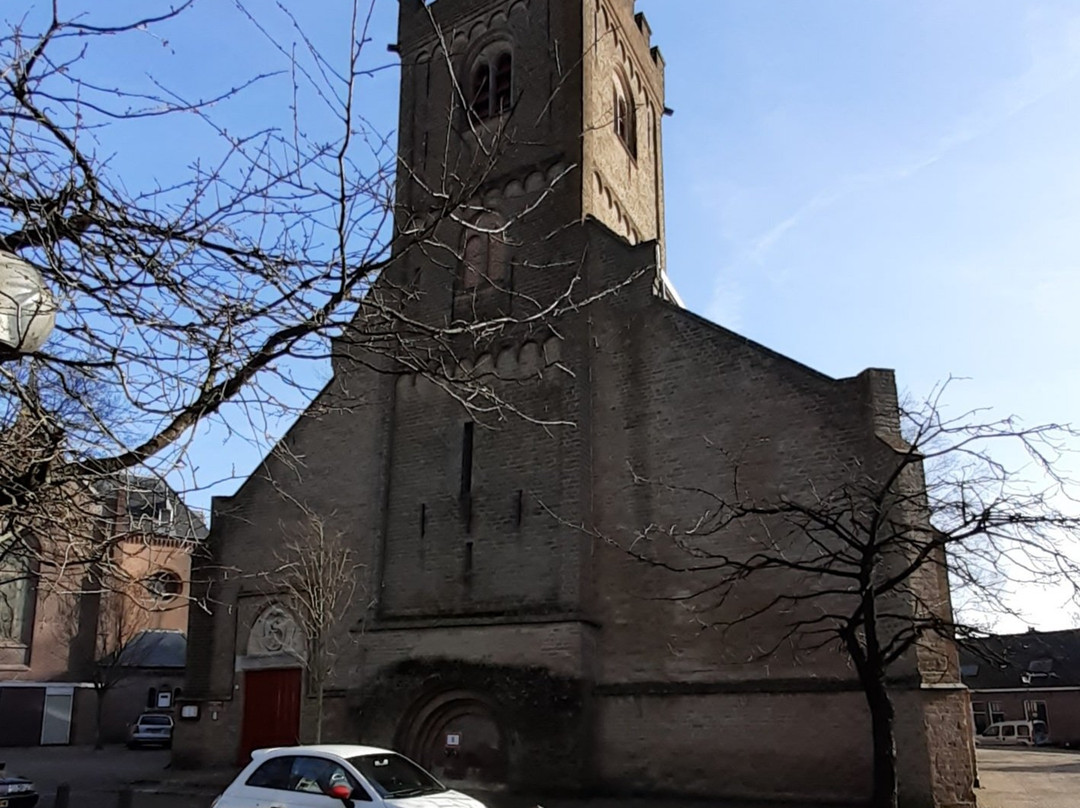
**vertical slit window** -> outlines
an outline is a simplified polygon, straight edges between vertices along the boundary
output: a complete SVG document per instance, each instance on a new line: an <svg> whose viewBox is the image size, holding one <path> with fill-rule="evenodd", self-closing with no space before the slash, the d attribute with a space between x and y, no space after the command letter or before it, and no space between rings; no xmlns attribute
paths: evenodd
<svg viewBox="0 0 1080 808"><path fill-rule="evenodd" d="M419 511L419 533L421 537L424 537L426 533L426 504L421 504Z"/></svg>
<svg viewBox="0 0 1080 808"><path fill-rule="evenodd" d="M636 144L636 112L629 89L618 79L613 94L614 129L617 135L628 149L633 157L637 157Z"/></svg>
<svg viewBox="0 0 1080 808"><path fill-rule="evenodd" d="M471 498L473 463L474 422L466 422L463 427L461 463L460 493L459 497L462 519L468 531L471 526Z"/></svg>
<svg viewBox="0 0 1080 808"><path fill-rule="evenodd" d="M473 557L473 550L474 546L473 542L470 541L465 543L464 570L466 577L472 576L473 571L474 562Z"/></svg>
<svg viewBox="0 0 1080 808"><path fill-rule="evenodd" d="M510 109L512 97L512 58L510 53L504 52L496 58L494 73L494 85L495 89L493 110L494 114L500 114Z"/></svg>
<svg viewBox="0 0 1080 808"><path fill-rule="evenodd" d="M518 490L515 499L515 506L514 519L516 527L520 527L523 520L523 491Z"/></svg>

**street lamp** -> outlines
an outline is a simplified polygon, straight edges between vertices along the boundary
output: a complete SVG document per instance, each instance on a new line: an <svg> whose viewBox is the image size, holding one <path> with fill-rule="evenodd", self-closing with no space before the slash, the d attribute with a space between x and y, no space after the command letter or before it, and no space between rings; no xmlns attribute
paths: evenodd
<svg viewBox="0 0 1080 808"><path fill-rule="evenodd" d="M12 254L0 251L0 361L37 351L45 342L55 326L57 305L54 298L40 274L33 266Z"/></svg>

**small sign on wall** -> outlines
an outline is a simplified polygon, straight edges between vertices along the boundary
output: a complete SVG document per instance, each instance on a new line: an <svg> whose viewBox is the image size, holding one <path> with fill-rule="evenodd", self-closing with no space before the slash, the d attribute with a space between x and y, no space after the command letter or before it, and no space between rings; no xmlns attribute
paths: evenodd
<svg viewBox="0 0 1080 808"><path fill-rule="evenodd" d="M460 746L460 733L449 733L446 737L446 746L451 748L455 748Z"/></svg>
<svg viewBox="0 0 1080 808"><path fill-rule="evenodd" d="M187 720L197 720L199 716L199 706L196 704L186 704L181 706L180 711L180 718Z"/></svg>
<svg viewBox="0 0 1080 808"><path fill-rule="evenodd" d="M166 688L160 689L157 694L157 703L156 705L158 709L170 709L172 706L172 691Z"/></svg>

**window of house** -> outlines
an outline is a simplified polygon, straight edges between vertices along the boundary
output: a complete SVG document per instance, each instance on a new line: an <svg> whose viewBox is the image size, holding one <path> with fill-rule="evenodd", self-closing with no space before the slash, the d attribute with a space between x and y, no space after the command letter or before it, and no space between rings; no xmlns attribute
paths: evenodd
<svg viewBox="0 0 1080 808"><path fill-rule="evenodd" d="M1028 666L1028 672L1040 674L1048 674L1052 672L1053 666L1053 659L1046 658L1032 660Z"/></svg>
<svg viewBox="0 0 1080 808"><path fill-rule="evenodd" d="M28 645L36 588L31 564L25 553L23 544L13 537L0 542L0 644Z"/></svg>
<svg viewBox="0 0 1080 808"><path fill-rule="evenodd" d="M1031 721L1037 721L1048 722L1048 713L1045 701L1037 700L1030 700L1024 702L1025 719Z"/></svg>
<svg viewBox="0 0 1080 808"><path fill-rule="evenodd" d="M485 119L499 115L510 110L512 105L513 85L513 56L506 46L496 48L490 48L479 57L474 64L470 76L470 110L476 118Z"/></svg>
<svg viewBox="0 0 1080 808"><path fill-rule="evenodd" d="M999 702L989 702L990 724L1006 721L1002 704Z"/></svg>
<svg viewBox="0 0 1080 808"><path fill-rule="evenodd" d="M985 702L972 702L972 711L976 732L980 733L991 723L988 719Z"/></svg>
<svg viewBox="0 0 1080 808"><path fill-rule="evenodd" d="M636 111L632 95L627 84L620 78L616 78L613 94L614 129L616 134L635 158L637 154L636 143Z"/></svg>

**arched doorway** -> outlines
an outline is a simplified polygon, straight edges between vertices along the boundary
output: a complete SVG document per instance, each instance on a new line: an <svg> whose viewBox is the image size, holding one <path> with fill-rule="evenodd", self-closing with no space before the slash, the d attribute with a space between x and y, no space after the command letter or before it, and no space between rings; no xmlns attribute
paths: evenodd
<svg viewBox="0 0 1080 808"><path fill-rule="evenodd" d="M491 788L505 786L507 774L505 737L496 715L495 707L488 699L470 691L456 690L443 692L420 700L408 711L399 729L397 747L448 784L477 786Z"/></svg>

